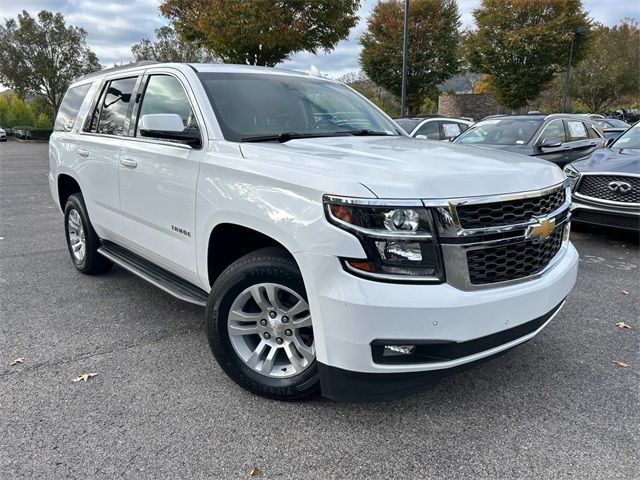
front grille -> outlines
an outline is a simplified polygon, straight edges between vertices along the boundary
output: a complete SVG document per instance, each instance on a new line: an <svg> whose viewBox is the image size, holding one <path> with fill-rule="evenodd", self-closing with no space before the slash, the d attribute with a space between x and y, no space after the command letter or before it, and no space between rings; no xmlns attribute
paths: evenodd
<svg viewBox="0 0 640 480"><path fill-rule="evenodd" d="M514 280L530 276L542 271L562 247L563 227L557 227L545 241L539 243L532 240L527 240L500 246L467 251L467 259L470 282L475 285Z"/></svg>
<svg viewBox="0 0 640 480"><path fill-rule="evenodd" d="M616 228L634 230L640 230L640 217L632 215L625 215L605 212L577 209L572 214L572 221Z"/></svg>
<svg viewBox="0 0 640 480"><path fill-rule="evenodd" d="M625 203L640 203L640 177L604 175L584 175L581 179L576 193L588 197L610 201ZM619 182L627 185L631 188L625 192L613 190L609 185L613 182Z"/></svg>
<svg viewBox="0 0 640 480"><path fill-rule="evenodd" d="M457 210L458 218L462 228L470 229L509 225L528 222L534 217L545 216L562 206L565 201L565 188L562 186L540 197L519 199L510 201L473 205L458 205Z"/></svg>

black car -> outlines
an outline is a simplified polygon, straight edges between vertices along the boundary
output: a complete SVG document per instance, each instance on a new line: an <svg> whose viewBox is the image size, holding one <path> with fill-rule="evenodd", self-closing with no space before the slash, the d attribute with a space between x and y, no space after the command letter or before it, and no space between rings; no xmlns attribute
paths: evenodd
<svg viewBox="0 0 640 480"><path fill-rule="evenodd" d="M480 121L456 138L453 142L459 144L472 145L509 151L548 160L562 167L570 162L588 157L591 153L604 146L605 141L603 133L594 121L588 118L564 114L554 114L550 115L531 115L495 116Z"/></svg>
<svg viewBox="0 0 640 480"><path fill-rule="evenodd" d="M628 130L607 148L596 151L588 159L572 163L563 170L572 183L572 221L580 223L586 223L632 230L640 230L640 123Z"/></svg>

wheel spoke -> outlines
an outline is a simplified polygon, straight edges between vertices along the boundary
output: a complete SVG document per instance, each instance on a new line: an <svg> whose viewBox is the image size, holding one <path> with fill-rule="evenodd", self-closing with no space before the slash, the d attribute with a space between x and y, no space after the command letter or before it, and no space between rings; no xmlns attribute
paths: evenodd
<svg viewBox="0 0 640 480"><path fill-rule="evenodd" d="M267 298L273 309L283 310L280 303L277 295L278 289L275 285L271 284L266 284L264 288Z"/></svg>
<svg viewBox="0 0 640 480"><path fill-rule="evenodd" d="M246 364L252 368L255 369L264 351L268 346L268 344L262 340L261 340L251 355L246 361Z"/></svg>
<svg viewBox="0 0 640 480"><path fill-rule="evenodd" d="M271 305L269 303L264 297L262 291L263 287L259 286L254 286L250 288L251 295L256 303L264 313L271 309Z"/></svg>
<svg viewBox="0 0 640 480"><path fill-rule="evenodd" d="M234 310L229 313L229 320L236 322L255 322L259 321L262 316L262 313L249 313L238 310Z"/></svg>
<svg viewBox="0 0 640 480"><path fill-rule="evenodd" d="M309 310L308 303L303 300L299 300L294 306L285 312L289 317L294 317L299 314L304 312L305 311Z"/></svg>
<svg viewBox="0 0 640 480"><path fill-rule="evenodd" d="M276 356L278 352L277 348L270 347L270 350L262 365L259 370L263 373L268 374L272 371L275 361Z"/></svg>
<svg viewBox="0 0 640 480"><path fill-rule="evenodd" d="M312 325L312 321L311 316L310 314L306 316L298 319L294 319L293 324L294 328L298 328L311 327Z"/></svg>
<svg viewBox="0 0 640 480"><path fill-rule="evenodd" d="M300 338L297 334L293 338L293 343L300 354L309 362L313 361L315 357L315 350L313 346L311 347L307 346Z"/></svg>
<svg viewBox="0 0 640 480"><path fill-rule="evenodd" d="M245 325L229 324L228 327L229 334L233 336L238 335L253 335L258 333L257 325Z"/></svg>
<svg viewBox="0 0 640 480"><path fill-rule="evenodd" d="M295 371L300 371L304 369L302 361L297 354L293 343L287 343L284 347L285 352Z"/></svg>
<svg viewBox="0 0 640 480"><path fill-rule="evenodd" d="M73 248L74 252L78 252L83 248L83 244L79 239L77 243L73 245Z"/></svg>

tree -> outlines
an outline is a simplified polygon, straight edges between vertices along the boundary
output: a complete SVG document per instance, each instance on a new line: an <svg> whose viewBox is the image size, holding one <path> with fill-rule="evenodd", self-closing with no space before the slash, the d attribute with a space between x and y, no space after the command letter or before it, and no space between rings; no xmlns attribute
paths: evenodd
<svg viewBox="0 0 640 480"><path fill-rule="evenodd" d="M181 40L177 33L173 28L167 26L163 26L155 30L156 40L155 42L148 39L144 39L139 43L132 46L131 50L137 62L138 61L149 60L161 62L189 62L206 63L218 61L217 57L210 52L205 48L193 42Z"/></svg>
<svg viewBox="0 0 640 480"><path fill-rule="evenodd" d="M356 72L351 72L340 77L337 80L349 86L364 96L389 115L395 117L399 116L400 110L400 105L397 98L385 89L375 83L370 79L361 71Z"/></svg>
<svg viewBox="0 0 640 480"><path fill-rule="evenodd" d="M472 12L478 29L465 35L465 48L467 59L475 71L485 73L499 103L513 109L524 107L538 96L558 73L566 69L573 29L589 26L589 21L580 0L482 0L480 7ZM578 64L584 57L588 46L586 37L577 36L575 40L572 65Z"/></svg>
<svg viewBox="0 0 640 480"><path fill-rule="evenodd" d="M571 86L571 95L585 104L591 112L602 112L626 95L636 96L640 95L640 30L636 21L629 19L624 19L620 24L611 28L603 25L597 25L590 34L593 38L592 45L585 59L572 71Z"/></svg>
<svg viewBox="0 0 640 480"><path fill-rule="evenodd" d="M305 2L298 0L256 0L238 1L216 0L165 0L160 7L162 14L171 20L176 30L183 39L201 44L227 63L273 66L287 59L292 53L303 51L314 53L318 51L330 52L338 41L347 38L349 31L358 21L357 12L361 0L324 0L320 2Z"/></svg>
<svg viewBox="0 0 640 480"><path fill-rule="evenodd" d="M419 111L426 95L437 96L437 86L457 72L459 65L457 54L459 35L459 13L455 0L411 0L409 11L409 47L407 75L407 101L410 111ZM368 29L359 40L363 48L360 55L360 64L368 77L397 96L401 96L404 1L400 0L383 0L376 5L367 23Z"/></svg>
<svg viewBox="0 0 640 480"><path fill-rule="evenodd" d="M38 13L37 18L32 17L25 11L18 15L18 19L7 19L4 26L0 26L0 82L12 88L20 95L31 93L44 99L56 113L70 82L77 77L101 69L96 55L85 45L86 31L80 27L66 26L63 15L42 10Z"/></svg>

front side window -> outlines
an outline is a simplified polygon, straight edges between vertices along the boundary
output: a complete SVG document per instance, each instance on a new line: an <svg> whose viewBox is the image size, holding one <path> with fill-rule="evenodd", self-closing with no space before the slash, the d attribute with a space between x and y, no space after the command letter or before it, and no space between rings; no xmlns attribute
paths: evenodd
<svg viewBox="0 0 640 480"><path fill-rule="evenodd" d="M97 116L97 133L112 135L123 135L126 133L124 128L131 103L132 94L138 77L132 77L110 81L107 85L98 105Z"/></svg>
<svg viewBox="0 0 640 480"><path fill-rule="evenodd" d="M60 131L67 132L71 131L74 125L78 112L91 85L90 83L74 87L68 89L61 103L56 119L54 127L54 131Z"/></svg>
<svg viewBox="0 0 640 480"><path fill-rule="evenodd" d="M286 133L316 136L336 136L368 131L384 135L401 135L401 130L366 100L342 84L321 79L287 75L267 74L212 73L199 73L201 80L215 112L225 139L232 141L249 141L276 136Z"/></svg>
<svg viewBox="0 0 640 480"><path fill-rule="evenodd" d="M439 125L437 121L429 121L420 127L416 133L416 137L418 135L426 136L429 140L440 140L440 136Z"/></svg>
<svg viewBox="0 0 640 480"><path fill-rule="evenodd" d="M168 75L150 75L143 97L140 110L138 116L139 119L148 114L178 114L182 120L185 130L198 130L198 126L187 95L179 80L172 76ZM136 136L140 138L139 121L136 130Z"/></svg>
<svg viewBox="0 0 640 480"><path fill-rule="evenodd" d="M563 120L559 119L551 121L544 129L541 135L540 134L540 139L543 139L551 137L555 137L559 139L563 143L567 142L567 137L565 129Z"/></svg>
<svg viewBox="0 0 640 480"><path fill-rule="evenodd" d="M455 141L455 143L468 144L516 145L522 145L526 144L531 140L542 124L542 120L530 119L505 118L503 119L489 119L476 124L461 135Z"/></svg>

